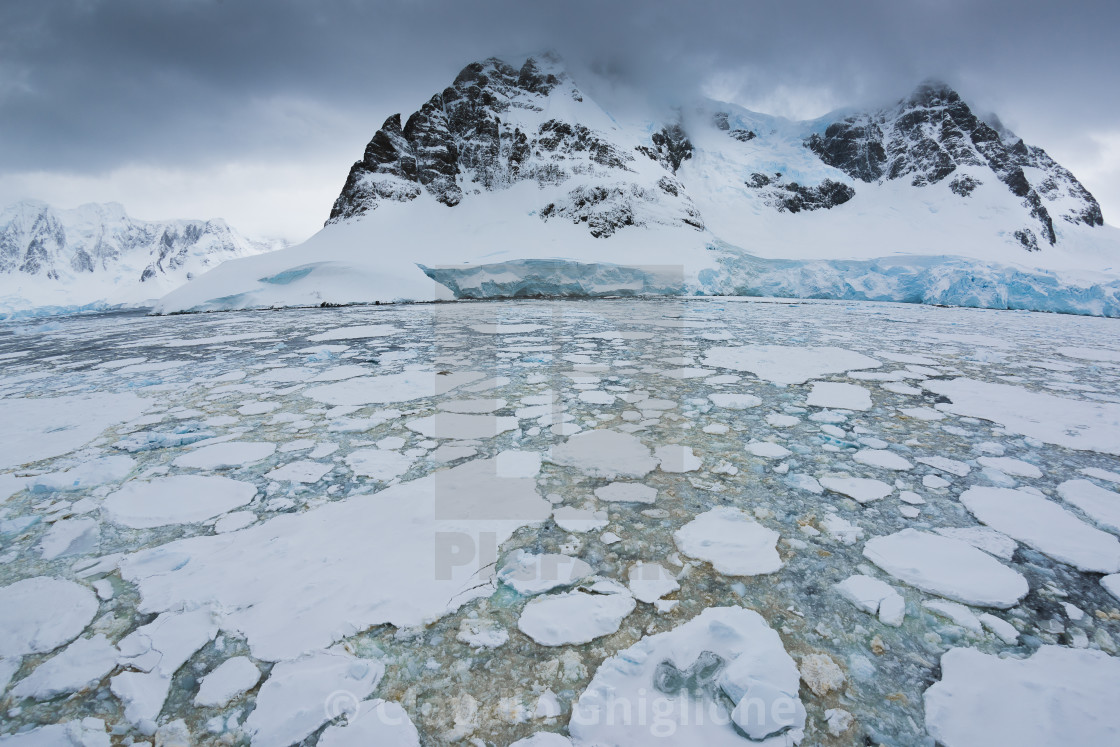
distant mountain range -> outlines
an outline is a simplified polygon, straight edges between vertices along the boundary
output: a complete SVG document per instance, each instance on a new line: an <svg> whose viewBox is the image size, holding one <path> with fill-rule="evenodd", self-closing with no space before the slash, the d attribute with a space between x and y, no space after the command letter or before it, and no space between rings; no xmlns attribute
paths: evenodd
<svg viewBox="0 0 1120 747"><path fill-rule="evenodd" d="M221 220L139 221L128 216L121 204L86 204L71 210L59 210L39 201L18 202L0 212L0 314L50 307L65 309L85 307L97 308L125 304L139 304L156 299L226 260L254 255L279 248L277 243L247 239Z"/></svg>

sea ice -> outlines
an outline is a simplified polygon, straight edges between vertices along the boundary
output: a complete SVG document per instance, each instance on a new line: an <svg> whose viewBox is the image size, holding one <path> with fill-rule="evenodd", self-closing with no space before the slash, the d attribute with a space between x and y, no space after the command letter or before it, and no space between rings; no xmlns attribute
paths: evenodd
<svg viewBox="0 0 1120 747"><path fill-rule="evenodd" d="M175 524L201 522L247 504L255 497L257 490L253 484L218 476L176 475L144 481L131 481L105 499L102 507L109 521L133 528L149 528Z"/></svg>
<svg viewBox="0 0 1120 747"><path fill-rule="evenodd" d="M668 444L657 447L654 451L654 457L660 461L660 469L665 472L674 473L684 473L698 470L702 465L701 458L694 454L692 447L674 444Z"/></svg>
<svg viewBox="0 0 1120 747"><path fill-rule="evenodd" d="M518 628L537 643L546 646L557 646L586 643L617 631L623 619L633 611L636 605L634 598L625 588L612 583L602 592L594 593L578 590L534 597L527 603L518 620Z"/></svg>
<svg viewBox="0 0 1120 747"><path fill-rule="evenodd" d="M101 634L90 638L79 638L53 657L40 665L27 677L15 685L11 693L19 698L29 697L41 700L48 699L63 693L77 692L95 685L117 665L118 649Z"/></svg>
<svg viewBox="0 0 1120 747"><path fill-rule="evenodd" d="M834 586L840 594L858 608L872 615L877 615L882 623L896 627L900 626L903 620L905 604L903 598L893 587L878 579L857 573Z"/></svg>
<svg viewBox="0 0 1120 747"><path fill-rule="evenodd" d="M780 534L761 525L745 512L737 508L720 506L701 514L674 533L674 540L680 551L686 555L710 562L718 573L733 576L748 576L777 572L783 565L775 547Z"/></svg>
<svg viewBox="0 0 1120 747"><path fill-rule="evenodd" d="M249 690L257 684L261 676L260 670L247 656L237 656L226 660L201 679L199 689L193 701L198 706L224 706L237 696Z"/></svg>
<svg viewBox="0 0 1120 747"><path fill-rule="evenodd" d="M953 648L941 657L942 679L926 690L924 697L926 726L931 736L946 747L989 747L996 744L1017 745L1100 745L1120 743L1120 711L1115 706L1115 693L1120 692L1120 660L1100 651L1044 645L1028 658L1001 658L968 648Z"/></svg>
<svg viewBox="0 0 1120 747"><path fill-rule="evenodd" d="M575 745L614 745L618 747L640 747L651 744L717 747L738 747L744 743L743 732L767 747L800 743L806 716L798 695L800 674L778 635L756 611L741 608L717 607L703 610L700 615L670 631L647 637L604 661L574 706L569 727Z"/></svg>
<svg viewBox="0 0 1120 747"><path fill-rule="evenodd" d="M403 707L398 703L377 698L361 702L359 713L348 717L344 724L327 726L315 747L420 747L421 742L417 730Z"/></svg>
<svg viewBox="0 0 1120 747"><path fill-rule="evenodd" d="M355 450L346 455L345 462L356 475L372 478L381 482L388 482L404 474L411 466L414 460L400 452L375 448Z"/></svg>
<svg viewBox="0 0 1120 747"><path fill-rule="evenodd" d="M1013 607L1030 590L1025 578L985 553L964 542L943 536L910 529L905 529L892 535L876 537L865 543L863 555L892 576L916 588L970 605L1003 608Z"/></svg>
<svg viewBox="0 0 1120 747"><path fill-rule="evenodd" d="M12 398L0 399L0 469L8 469L68 453L88 443L107 429L138 417L146 410L151 402L134 394L91 393L80 395L46 398Z"/></svg>
<svg viewBox="0 0 1120 747"><path fill-rule="evenodd" d="M800 384L814 378L856 369L876 368L882 365L879 361L849 350L832 347L801 347L773 345L749 345L734 347L714 347L707 350L704 361L706 365L753 373L761 379L780 384Z"/></svg>
<svg viewBox="0 0 1120 747"><path fill-rule="evenodd" d="M404 628L429 622L481 595L488 595L498 547L518 528L547 520L552 506L538 495L534 478L508 478L498 475L495 460L477 460L371 494L359 494L300 513L285 514L236 532L183 539L127 556L121 563L121 576L139 587L142 610L153 612L214 603L225 627L245 634L255 658L270 661L290 658L385 622ZM283 585L260 584L260 578L283 578Z"/></svg>
<svg viewBox="0 0 1120 747"><path fill-rule="evenodd" d="M1080 570L1104 573L1120 572L1120 542L1116 537L1090 526L1056 503L1028 491L986 487L972 487L960 496L961 503L981 522L1059 561L1073 565Z"/></svg>
<svg viewBox="0 0 1120 747"><path fill-rule="evenodd" d="M913 468L913 464L899 455L886 449L862 449L853 454L853 460L864 465L899 471L906 471Z"/></svg>
<svg viewBox="0 0 1120 747"><path fill-rule="evenodd" d="M621 476L639 478L654 470L658 465L658 461L641 441L632 435L606 429L597 429L572 435L566 442L553 447L550 460L557 464L574 467L589 475L611 479Z"/></svg>
<svg viewBox="0 0 1120 747"><path fill-rule="evenodd" d="M627 502L651 504L655 502L658 490L640 483L620 482L612 482L605 486L595 489L594 493L597 498L606 502Z"/></svg>
<svg viewBox="0 0 1120 747"><path fill-rule="evenodd" d="M671 573L660 564L641 561L636 561L628 570L627 575L629 589L637 600L647 603L652 603L680 588L679 584Z"/></svg>
<svg viewBox="0 0 1120 747"><path fill-rule="evenodd" d="M862 411L870 409L872 405L870 393L866 388L853 384L829 382L813 382L811 391L808 397L807 404L815 407Z"/></svg>
<svg viewBox="0 0 1120 747"><path fill-rule="evenodd" d="M750 394L740 393L718 392L709 395L709 399L718 407L734 410L742 410L756 407L762 404L762 400L758 397Z"/></svg>
<svg viewBox="0 0 1120 747"><path fill-rule="evenodd" d="M372 692L384 674L384 666L379 662L357 658L341 652L321 651L276 664L257 694L256 706L245 721L245 729L251 736L251 744L258 747L269 747L298 743L318 729L324 723L334 718L356 712L362 700Z"/></svg>
<svg viewBox="0 0 1120 747"><path fill-rule="evenodd" d="M894 490L892 486L878 480L866 478L849 478L834 476L825 476L820 479L819 483L826 489L849 497L862 504L879 500L891 494Z"/></svg>
<svg viewBox="0 0 1120 747"><path fill-rule="evenodd" d="M1058 492L1062 499L1081 510L1099 525L1114 532L1120 533L1120 493L1102 488L1087 480L1076 479L1061 483L1058 487Z"/></svg>
<svg viewBox="0 0 1120 747"><path fill-rule="evenodd" d="M532 554L519 549L510 554L505 563L497 572L497 579L525 597L543 593L556 588L571 586L594 574L592 568L583 560L565 555L553 553L545 554Z"/></svg>
<svg viewBox="0 0 1120 747"><path fill-rule="evenodd" d="M173 463L176 467L209 470L217 470L243 466L264 460L276 451L275 443L227 441L210 445L199 446L176 458Z"/></svg>
<svg viewBox="0 0 1120 747"><path fill-rule="evenodd" d="M92 620L100 607L95 594L87 588L71 581L40 576L21 580L0 588L0 660L29 654L49 652L76 638Z"/></svg>

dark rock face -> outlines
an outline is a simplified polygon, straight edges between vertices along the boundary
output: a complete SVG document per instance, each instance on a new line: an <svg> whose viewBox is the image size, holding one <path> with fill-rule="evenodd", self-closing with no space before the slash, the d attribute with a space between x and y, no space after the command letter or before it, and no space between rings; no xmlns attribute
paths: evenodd
<svg viewBox="0 0 1120 747"><path fill-rule="evenodd" d="M1051 159L1042 149L1026 145L1022 140L977 118L955 91L940 83L927 83L891 109L853 116L827 126L823 134L813 134L805 144L828 164L863 182L908 178L912 185L920 187L940 182L962 167L988 168L1026 206L1045 240L1052 245L1057 239L1048 205L1062 199L1069 207L1060 217L1069 222L1094 226L1104 224L1098 202L1070 173ZM949 184L954 192L966 197L983 182L963 174ZM1037 184L1032 184L1023 170L1039 169L1046 174ZM1024 231L1022 235L1034 237L1033 231ZM1026 247L1030 242L1019 239Z"/></svg>
<svg viewBox="0 0 1120 747"><path fill-rule="evenodd" d="M741 142L747 142L757 137L756 133L750 130L738 129L729 130L729 135L733 138Z"/></svg>
<svg viewBox="0 0 1120 747"><path fill-rule="evenodd" d="M692 158L693 146L682 128L679 124L665 125L660 131L651 135L652 146L639 146L638 150L659 163L675 174L682 162Z"/></svg>
<svg viewBox="0 0 1120 747"><path fill-rule="evenodd" d="M767 201L781 212L795 213L823 209L829 209L848 202L855 194L854 188L841 182L825 179L822 183L814 187L805 187L795 182L779 185L771 191Z"/></svg>
<svg viewBox="0 0 1120 747"><path fill-rule="evenodd" d="M667 216L660 220L656 215L660 210L658 195L636 184L621 183L609 186L579 187L569 192L564 203L550 203L540 211L541 220L547 221L554 217L566 217L576 224L585 223L593 237L606 238L625 226L644 225L653 222L671 223L678 220L699 230L704 228L703 220L698 211L688 203L684 216ZM681 189L680 183L666 176L657 185L667 194L679 193Z"/></svg>
<svg viewBox="0 0 1120 747"><path fill-rule="evenodd" d="M969 196L976 188L982 184L979 180L967 175L960 175L953 179L949 185L950 189L955 193L963 197Z"/></svg>
<svg viewBox="0 0 1120 747"><path fill-rule="evenodd" d="M376 208L379 200L410 201L426 191L448 207L460 203L465 186L473 183L489 191L522 179L534 179L543 184L563 181L568 175L553 163L531 164L534 155L543 151L557 155L553 161L562 161L567 153L584 151L599 165L622 169L629 158L585 127L554 120L542 124L539 132L526 132L503 121L503 115L512 107L542 110L540 103L559 86L571 83L563 76L543 70L540 62L530 57L519 70L496 58L466 65L452 85L434 96L401 127L399 114L388 118L369 143L361 160L354 164L327 223L354 217ZM582 100L573 86L572 97Z"/></svg>

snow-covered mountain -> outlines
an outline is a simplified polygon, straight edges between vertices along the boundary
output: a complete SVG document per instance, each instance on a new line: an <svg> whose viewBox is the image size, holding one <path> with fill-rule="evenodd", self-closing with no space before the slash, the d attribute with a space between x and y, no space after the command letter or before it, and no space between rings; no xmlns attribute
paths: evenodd
<svg viewBox="0 0 1120 747"><path fill-rule="evenodd" d="M162 300L161 311L425 299L449 295L468 296L650 292L757 294L898 300L1120 314L1120 231L1104 225L1099 204L1070 172L993 121L983 121L946 85L928 82L895 104L867 112L845 111L804 123L752 112L732 104L698 99L666 112L613 112L591 100L555 57L544 54L513 65L495 58L472 64L410 117L389 116L353 166L323 231L299 247L224 266Z"/></svg>
<svg viewBox="0 0 1120 747"><path fill-rule="evenodd" d="M250 256L278 248L274 243L247 239L221 220L178 220L151 222L130 218L119 203L87 204L71 210L59 210L43 202L27 200L0 211L0 315L54 308L95 308L142 303L156 299L228 259Z"/></svg>

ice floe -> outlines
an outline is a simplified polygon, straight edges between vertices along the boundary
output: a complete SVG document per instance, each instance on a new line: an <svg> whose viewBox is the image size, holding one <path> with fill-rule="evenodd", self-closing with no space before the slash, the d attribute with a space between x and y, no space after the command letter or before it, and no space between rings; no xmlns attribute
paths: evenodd
<svg viewBox="0 0 1120 747"><path fill-rule="evenodd" d="M537 554L516 550L508 558L497 574L498 580L524 596L536 595L558 588L571 586L593 575L592 567L581 559L555 553Z"/></svg>
<svg viewBox="0 0 1120 747"><path fill-rule="evenodd" d="M736 508L723 506L714 508L701 514L674 533L675 543L682 553L691 557L710 562L719 573L734 576L747 576L771 573L781 570L782 562L775 547L780 534L761 525L745 512Z"/></svg>
<svg viewBox="0 0 1120 747"><path fill-rule="evenodd" d="M850 350L833 347L800 347L773 345L748 345L735 347L712 347L705 352L705 365L750 372L764 380L780 384L798 384L829 374L841 373L857 369L877 368L882 365L879 361Z"/></svg>
<svg viewBox="0 0 1120 747"><path fill-rule="evenodd" d="M553 447L550 459L556 464L574 467L589 475L611 479L618 477L642 477L657 468L658 461L641 441L633 435L607 429L597 429L573 435L565 442Z"/></svg>
<svg viewBox="0 0 1120 747"><path fill-rule="evenodd" d="M527 603L518 620L518 628L537 643L546 646L557 646L586 643L617 631L623 619L633 611L636 605L634 598L625 588L613 582L591 586L587 592L581 589L535 597Z"/></svg>
<svg viewBox="0 0 1120 747"><path fill-rule="evenodd" d="M1120 660L1099 651L1043 646L1026 659L1002 658L967 648L953 648L941 657L942 678L924 693L925 719L930 735L946 747L988 747L992 745L1114 744L1120 741L1120 711L1115 706L1115 693L1120 691Z"/></svg>
<svg viewBox="0 0 1120 747"><path fill-rule="evenodd" d="M87 588L71 581L46 577L32 577L0 588L0 660L29 654L49 652L76 638L92 620L100 606L95 594Z"/></svg>
<svg viewBox="0 0 1120 747"><path fill-rule="evenodd" d="M0 399L0 469L7 469L68 453L86 444L111 427L131 420L142 414L149 405L148 401L132 393L90 393L90 394L45 398L14 398Z"/></svg>
<svg viewBox="0 0 1120 747"><path fill-rule="evenodd" d="M250 483L219 476L176 475L144 481L138 480L127 483L120 489L107 497L101 507L109 521L133 528L149 528L184 523L201 522L248 504L256 496L257 488Z"/></svg>
<svg viewBox="0 0 1120 747"><path fill-rule="evenodd" d="M1114 536L1090 526L1056 503L1031 492L1004 488L972 487L960 496L961 503L981 522L1061 562L1071 564L1081 570L1108 573L1120 572L1120 541Z"/></svg>
<svg viewBox="0 0 1120 747"><path fill-rule="evenodd" d="M916 588L970 605L1003 608L1013 607L1029 590L1026 579L1020 574L969 544L952 538L911 529L905 529L896 533L871 539L864 546L863 555L892 576Z"/></svg>
<svg viewBox="0 0 1120 747"><path fill-rule="evenodd" d="M610 744L622 747L652 744L729 746L745 744L743 736L770 747L800 743L807 714L798 696L799 674L793 659L787 654L777 633L753 609L707 608L700 615L670 631L647 637L604 661L573 707L569 730L576 745Z"/></svg>
<svg viewBox="0 0 1120 747"><path fill-rule="evenodd" d="M872 405L870 393L866 388L853 384L829 382L813 382L811 391L808 397L807 405L815 407L864 411L870 409Z"/></svg>

